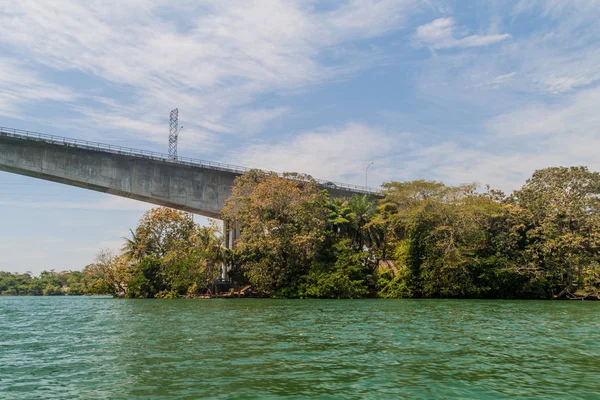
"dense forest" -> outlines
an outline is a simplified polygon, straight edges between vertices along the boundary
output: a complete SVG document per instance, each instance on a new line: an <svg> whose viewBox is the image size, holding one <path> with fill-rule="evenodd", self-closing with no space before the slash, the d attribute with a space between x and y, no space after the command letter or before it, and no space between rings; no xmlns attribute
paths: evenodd
<svg viewBox="0 0 600 400"><path fill-rule="evenodd" d="M12 273L0 271L0 295L13 296L58 296L69 295L74 296L85 295L112 294L112 289L105 280L95 276L90 268L86 268L82 271L64 271L60 272L50 271L44 271L38 276L34 276L30 273Z"/></svg>
<svg viewBox="0 0 600 400"><path fill-rule="evenodd" d="M0 274L0 294L85 294L104 293L131 298L167 298L196 297L216 291L223 265L229 265L231 280L240 285L251 285L255 296L287 298L516 298L539 299L568 298L600 299L600 175L583 167L560 167L536 171L523 187L509 195L473 184L451 186L431 181L393 182L384 184L381 196L356 196L346 200L330 198L310 176L291 174L282 177L274 173L253 170L238 178L222 214L223 218L240 228L240 237L233 250L224 248L221 230L216 224L206 227L196 225L189 214L165 208L150 209L142 218L118 254L102 250L95 263L78 273L44 273L37 279L28 275Z"/></svg>

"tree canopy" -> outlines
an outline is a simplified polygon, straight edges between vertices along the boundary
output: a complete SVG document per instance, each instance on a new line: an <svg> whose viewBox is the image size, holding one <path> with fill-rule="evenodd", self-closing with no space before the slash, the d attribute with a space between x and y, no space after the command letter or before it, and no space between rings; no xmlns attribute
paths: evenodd
<svg viewBox="0 0 600 400"><path fill-rule="evenodd" d="M216 225L199 226L188 213L165 208L156 208L145 213L125 241L121 253L102 251L95 262L80 272L44 272L40 275L0 273L0 294L61 295L101 293L133 298L164 298L193 297L215 291L220 269L227 263L235 285L251 285L256 295L279 297L354 298L370 297L477 298L600 298L600 174L583 167L560 167L539 170L519 189L509 195L473 184L453 186L434 181L388 182L383 185L382 196L357 195L346 199L331 198L310 176L295 174L283 175L253 170L236 179L232 194L222 212L223 219L241 233L233 249L225 249L220 228Z"/></svg>

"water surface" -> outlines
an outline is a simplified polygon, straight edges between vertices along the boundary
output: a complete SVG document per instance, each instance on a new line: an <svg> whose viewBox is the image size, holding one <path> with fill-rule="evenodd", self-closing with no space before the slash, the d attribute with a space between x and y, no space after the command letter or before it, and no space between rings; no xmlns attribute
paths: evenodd
<svg viewBox="0 0 600 400"><path fill-rule="evenodd" d="M407 399L456 398L488 399L511 398L543 399L547 398L600 399L600 302L391 300L339 301L305 300L118 300L103 298L0 297L0 399L92 399L305 398Z"/></svg>

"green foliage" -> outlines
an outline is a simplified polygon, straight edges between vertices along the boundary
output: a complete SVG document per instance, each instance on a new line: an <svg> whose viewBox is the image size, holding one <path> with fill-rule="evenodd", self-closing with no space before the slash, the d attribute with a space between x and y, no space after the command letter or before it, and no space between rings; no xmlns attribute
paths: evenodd
<svg viewBox="0 0 600 400"><path fill-rule="evenodd" d="M254 170L236 179L232 197L228 200L221 214L225 220L239 225L241 232L241 239L237 242L236 257L244 260L241 266L244 276L257 290L279 296L285 292L285 297L296 290L291 288L297 285L298 278L308 272L320 247L325 240L325 230L328 213L326 194L317 190L315 182L308 176L295 174L286 178L279 177L277 174Z"/></svg>
<svg viewBox="0 0 600 400"><path fill-rule="evenodd" d="M330 199L310 176L294 174L285 176L254 170L237 179L233 192L222 213L223 218L239 227L241 235L234 250L224 249L217 227L198 227L187 213L163 208L153 209L146 213L124 244L122 255L101 251L96 261L81 272L44 272L40 275L0 273L0 295L52 295L109 294L133 298L173 298L198 296L211 289L224 262L230 266L230 275L238 283L250 283L257 294L274 297L353 298L371 297L392 298L600 298L600 174L581 167L537 170L523 187L507 197L502 192L489 189L481 191L475 184L452 186L430 181L392 182L384 184L382 200L359 195L349 199Z"/></svg>
<svg viewBox="0 0 600 400"><path fill-rule="evenodd" d="M121 254L117 255L101 253L93 266L96 271L96 275L101 277L104 285L110 287L112 295L130 298L169 298L192 297L202 294L217 278L219 268L226 259L227 253L222 246L222 239L215 225L204 227L195 224L188 213L165 208L155 208L145 213L135 230L131 230L132 239L126 238Z"/></svg>
<svg viewBox="0 0 600 400"><path fill-rule="evenodd" d="M369 263L367 252L359 251L352 247L349 239L345 239L334 245L334 263L322 262L315 263L307 275L303 276L303 284L300 284L299 297L332 298L358 298L367 297L373 293L372 282L372 267Z"/></svg>
<svg viewBox="0 0 600 400"><path fill-rule="evenodd" d="M547 290L546 296L561 297L573 291L583 292L587 295L597 293L597 284L586 278L599 262L600 246L600 174L590 171L584 167L560 167L536 171L523 187L512 195L506 202L525 210L523 221L527 226L524 251L526 262L518 272L531 279L545 283Z"/></svg>
<svg viewBox="0 0 600 400"><path fill-rule="evenodd" d="M0 272L0 295L25 296L57 296L68 295L75 296L80 295L103 294L108 294L108 291L95 291L94 288L95 277L89 275L80 271L67 271L57 272L53 271L44 271L37 277L33 276L29 273L21 274L4 272Z"/></svg>
<svg viewBox="0 0 600 400"><path fill-rule="evenodd" d="M166 285L165 285L161 275L161 260L152 256L147 256L142 259L142 261L134 266L130 277L127 283L127 290L124 297L131 298L153 298L158 293L166 290Z"/></svg>
<svg viewBox="0 0 600 400"><path fill-rule="evenodd" d="M574 295L584 298L590 297L591 298L600 298L600 263L596 261L585 266L584 266L582 271L581 278L581 282L580 287L575 288Z"/></svg>
<svg viewBox="0 0 600 400"><path fill-rule="evenodd" d="M411 270L404 268L394 275L391 271L385 271L378 276L377 285L378 293L377 291L377 296L381 298L410 298L414 297L414 277Z"/></svg>
<svg viewBox="0 0 600 400"><path fill-rule="evenodd" d="M158 299L175 299L180 298L179 293L175 290L163 290L157 293L156 293L154 297Z"/></svg>
<svg viewBox="0 0 600 400"><path fill-rule="evenodd" d="M43 271L38 278L29 273L19 274L0 272L0 295L31 295L35 296L80 295L112 295L116 297L141 298L156 297L165 298L195 296L202 294L217 276L219 268L229 254L222 246L222 240L216 226L202 227L194 224L188 213L162 208L149 210L142 218L138 227L131 231L133 237L127 240L120 255L104 249L99 253L94 263L87 266L81 271L58 272L52 271Z"/></svg>
<svg viewBox="0 0 600 400"><path fill-rule="evenodd" d="M237 253L243 277L262 289L278 296L325 297L330 298L371 296L376 292L379 297L469 297L496 298L546 298L566 296L598 296L598 275L600 236L599 176L582 167L570 168L552 168L536 172L523 188L507 198L502 192L489 189L483 192L474 184L453 187L430 181L392 182L384 184L384 198L377 203L365 196L356 196L348 200L333 199L329 202L325 225L314 226L306 223L323 218L315 209L303 209L302 218L289 218L296 205L301 204L302 192L291 182L276 176L255 171L242 179L230 200L228 214L233 220L245 222ZM313 248L301 262L302 267L280 255L297 253L296 243L290 239L308 226L323 238L317 249ZM289 240L280 240L283 231Z"/></svg>

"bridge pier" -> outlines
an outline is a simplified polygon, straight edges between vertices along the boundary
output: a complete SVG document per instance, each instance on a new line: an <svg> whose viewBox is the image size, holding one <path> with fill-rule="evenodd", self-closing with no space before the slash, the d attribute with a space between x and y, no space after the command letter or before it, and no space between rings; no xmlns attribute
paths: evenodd
<svg viewBox="0 0 600 400"><path fill-rule="evenodd" d="M240 229L238 223L231 223L227 221L223 221L223 230L224 246L228 249L233 250L235 247L235 243L240 237ZM229 271L231 267L228 263L224 263L222 269L220 279L223 281L229 281Z"/></svg>

